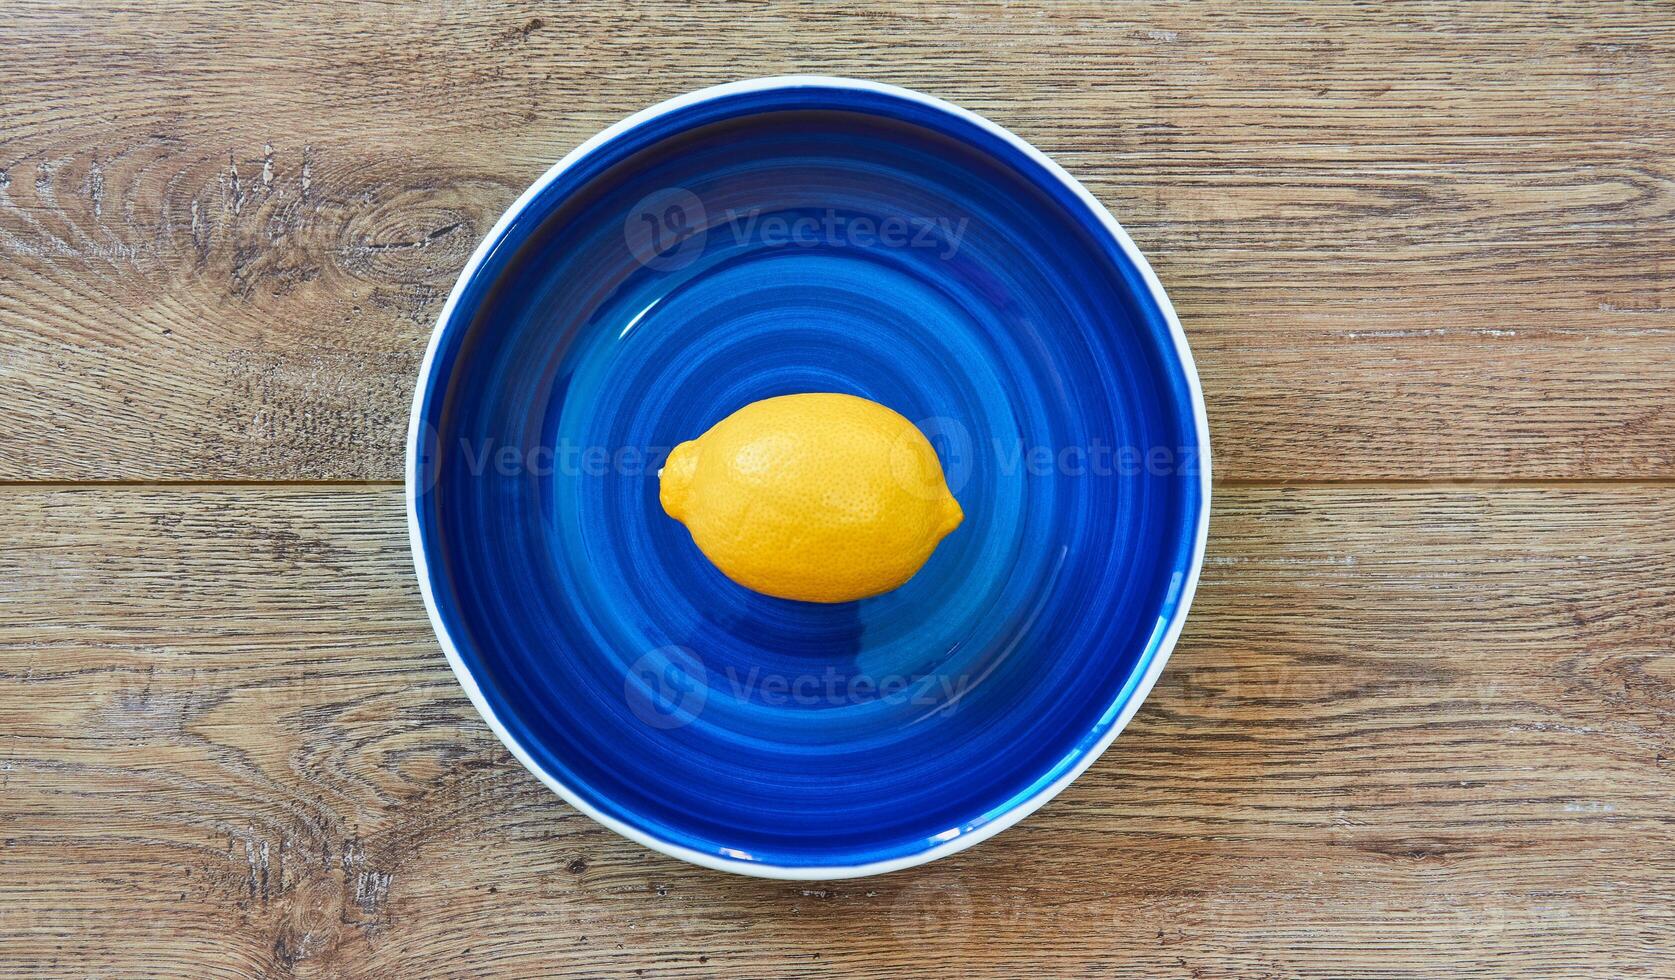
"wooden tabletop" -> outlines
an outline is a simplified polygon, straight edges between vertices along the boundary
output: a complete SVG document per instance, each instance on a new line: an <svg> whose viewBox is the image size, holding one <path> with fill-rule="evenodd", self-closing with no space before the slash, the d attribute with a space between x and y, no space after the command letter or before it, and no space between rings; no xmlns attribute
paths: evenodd
<svg viewBox="0 0 1675 980"><path fill-rule="evenodd" d="M1024 977L1671 976L1675 960L1675 7L1659 2L1367 4L655 3L68 4L56 1L0 10L0 852L0 975L10 977ZM411 387L439 306L473 246L522 189L581 140L634 109L722 80L797 71L859 76L917 87L990 116L1064 163L1121 219L1168 287L1195 350L1210 409L1217 475L1210 545L1198 598L1169 669L1126 733L1078 783L1018 827L945 861L876 879L812 884L765 882L696 869L617 838L554 797L508 755L465 700L434 641L412 574L399 484Z"/></svg>

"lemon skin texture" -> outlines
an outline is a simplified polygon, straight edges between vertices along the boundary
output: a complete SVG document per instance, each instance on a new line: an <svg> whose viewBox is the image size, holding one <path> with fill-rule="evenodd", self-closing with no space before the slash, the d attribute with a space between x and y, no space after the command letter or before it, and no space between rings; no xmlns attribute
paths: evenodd
<svg viewBox="0 0 1675 980"><path fill-rule="evenodd" d="M948 487L933 446L907 418L875 401L840 393L802 393L763 399L740 408L696 439L676 445L660 474L660 501L667 515L685 524L698 548L729 579L749 589L780 598L822 603L848 602L880 594L903 585L924 565L942 538L961 524L964 514Z"/></svg>

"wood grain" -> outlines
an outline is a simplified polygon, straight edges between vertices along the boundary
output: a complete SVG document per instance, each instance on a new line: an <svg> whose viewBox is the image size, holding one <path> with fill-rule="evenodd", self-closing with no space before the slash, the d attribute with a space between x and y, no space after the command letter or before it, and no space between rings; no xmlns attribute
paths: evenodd
<svg viewBox="0 0 1675 980"><path fill-rule="evenodd" d="M366 3L313 11L249 2L111 6L25 0L0 17L0 379L0 480L397 479L411 381L433 318L472 246L519 191L565 151L625 113L698 86L759 74L817 70L913 85L990 115L1059 158L1123 219L1170 289L1196 349L1212 411L1219 473L1232 479L1675 478L1675 122L1675 11L1666 2L1359 4L848 3Z"/></svg>
<svg viewBox="0 0 1675 980"><path fill-rule="evenodd" d="M1675 950L1675 672L1668 625L1675 616L1675 499L1662 489L1239 489L1222 493L1199 600L1171 666L1129 730L1083 779L1025 824L947 861L876 879L830 884L763 882L694 869L616 838L558 800L508 757L465 701L432 641L410 572L400 491L374 488L10 488L0 492L10 544L0 555L0 967L5 976L589 977L960 976L1344 977L1665 976Z"/></svg>
<svg viewBox="0 0 1675 980"><path fill-rule="evenodd" d="M875 3L483 2L133 5L15 0L0 13L0 659L0 977L388 977L1669 977L1675 945L1675 241L1675 9L1666 3ZM1207 391L1220 485L1200 596L1170 668L1128 731L1084 778L1018 828L946 861L877 879L801 885L699 871L615 838L544 790L495 741L446 670L414 587L397 487L408 404L422 348L448 288L492 220L555 159L625 113L705 84L794 70L854 75L918 87L987 114L1057 157L1117 214L1156 266L1187 326Z"/></svg>

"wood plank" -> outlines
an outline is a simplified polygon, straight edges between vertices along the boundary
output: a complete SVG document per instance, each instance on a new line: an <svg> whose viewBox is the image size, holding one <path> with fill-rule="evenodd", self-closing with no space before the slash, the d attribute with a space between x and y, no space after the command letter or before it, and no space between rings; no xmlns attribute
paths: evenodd
<svg viewBox="0 0 1675 980"><path fill-rule="evenodd" d="M1201 594L1174 662L1130 729L1081 782L1019 827L947 861L878 879L815 885L750 880L694 869L615 838L549 794L499 747L458 691L432 639L411 577L399 490L378 488L0 488L9 546L0 553L0 964L5 977L170 976L852 976L1659 976L1675 954L1675 650L1675 501L1663 488L1231 489L1219 495Z"/></svg>
<svg viewBox="0 0 1675 980"><path fill-rule="evenodd" d="M11 426L0 446L0 480L398 478L410 388L428 329L470 248L503 208L553 160L608 122L667 96L726 79L797 70L859 75L919 87L990 115L1064 161L1125 221L1170 288L1196 347L1212 410L1221 474L1239 480L1452 477L1675 478L1675 123L1675 12L1664 2L1385 5L1259 2L1241 5L933 3L714 6L679 3L342 5L320 20L281 6L195 2L160 7L13 3L0 25L0 412Z"/></svg>

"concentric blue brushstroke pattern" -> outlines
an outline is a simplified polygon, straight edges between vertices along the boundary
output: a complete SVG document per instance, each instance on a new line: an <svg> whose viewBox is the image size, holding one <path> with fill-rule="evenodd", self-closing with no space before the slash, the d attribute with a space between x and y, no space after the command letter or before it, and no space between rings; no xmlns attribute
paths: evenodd
<svg viewBox="0 0 1675 980"><path fill-rule="evenodd" d="M783 868L842 868L911 857L979 829L1039 794L1096 747L1134 691L1182 600L1205 500L1192 382L1145 277L1083 201L1017 146L963 117L882 91L800 84L700 100L643 122L597 146L528 201L463 284L440 330L419 403L415 525L438 624L509 740L538 768L592 810L674 850ZM658 504L657 468L667 450L755 399L802 391L848 392L878 401L917 421L936 445L966 519L904 588L854 604L812 605L756 595L723 578Z"/></svg>

